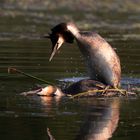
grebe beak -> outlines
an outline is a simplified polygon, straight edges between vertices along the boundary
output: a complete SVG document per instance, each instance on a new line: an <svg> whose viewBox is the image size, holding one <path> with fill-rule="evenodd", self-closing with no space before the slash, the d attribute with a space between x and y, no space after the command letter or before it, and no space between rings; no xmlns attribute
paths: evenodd
<svg viewBox="0 0 140 140"><path fill-rule="evenodd" d="M49 59L50 62L54 56L59 49L62 45L64 42L64 38L60 35L59 34L57 42L54 44L52 48L53 48L51 55Z"/></svg>

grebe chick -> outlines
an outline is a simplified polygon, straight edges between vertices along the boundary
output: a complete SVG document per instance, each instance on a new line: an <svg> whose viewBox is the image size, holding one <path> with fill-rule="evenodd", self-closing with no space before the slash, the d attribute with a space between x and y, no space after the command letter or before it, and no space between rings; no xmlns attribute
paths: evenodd
<svg viewBox="0 0 140 140"><path fill-rule="evenodd" d="M50 34L49 34L48 38L50 38L52 43L52 52L50 58L50 62L57 51L62 45L65 42L69 43L73 43L74 39L75 39L78 45L80 50L84 57L87 64L88 71L89 73L89 77L94 80L101 82L104 84L114 87L120 86L118 85L120 84L121 70L120 62L119 58L114 50L107 41L106 41L98 34L94 32L87 32L81 31L77 28L75 24L70 22L71 23L61 23L57 25L53 28L51 29L52 33Z"/></svg>

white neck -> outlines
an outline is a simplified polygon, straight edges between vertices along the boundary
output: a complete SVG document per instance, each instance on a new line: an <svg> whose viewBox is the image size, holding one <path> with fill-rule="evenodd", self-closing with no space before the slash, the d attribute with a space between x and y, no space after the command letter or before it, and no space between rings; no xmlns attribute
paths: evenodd
<svg viewBox="0 0 140 140"><path fill-rule="evenodd" d="M79 38L77 37L81 34L79 34L79 30L75 25L70 23L70 24L67 25L67 29L72 33L75 38Z"/></svg>

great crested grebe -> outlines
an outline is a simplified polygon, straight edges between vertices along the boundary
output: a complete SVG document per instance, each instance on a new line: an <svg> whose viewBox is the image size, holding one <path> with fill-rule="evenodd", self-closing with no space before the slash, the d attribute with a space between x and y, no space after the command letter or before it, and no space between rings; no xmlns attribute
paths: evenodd
<svg viewBox="0 0 140 140"><path fill-rule="evenodd" d="M108 42L103 39L100 35L94 32L89 32L81 31L77 28L75 24L71 22L67 22L69 23L61 23L57 25L53 28L51 29L52 33L50 34L49 34L48 38L50 38L52 43L52 52L49 60L51 61L53 57L57 51L62 45L65 42L69 43L73 43L74 39L75 39L78 45L80 50L84 57L87 64L89 75L90 78L97 81L101 82L106 85L114 87L118 87L120 83L121 71L120 61L119 58L114 50L109 44Z"/></svg>

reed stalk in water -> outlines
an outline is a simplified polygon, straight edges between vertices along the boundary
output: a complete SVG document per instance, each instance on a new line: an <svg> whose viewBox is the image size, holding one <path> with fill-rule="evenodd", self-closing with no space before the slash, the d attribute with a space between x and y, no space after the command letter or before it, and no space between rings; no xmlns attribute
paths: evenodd
<svg viewBox="0 0 140 140"><path fill-rule="evenodd" d="M30 74L24 72L13 67L9 67L8 69L8 73L18 73L26 76L33 79L43 82L48 85L52 85L55 86L55 84L50 82L37 77Z"/></svg>

